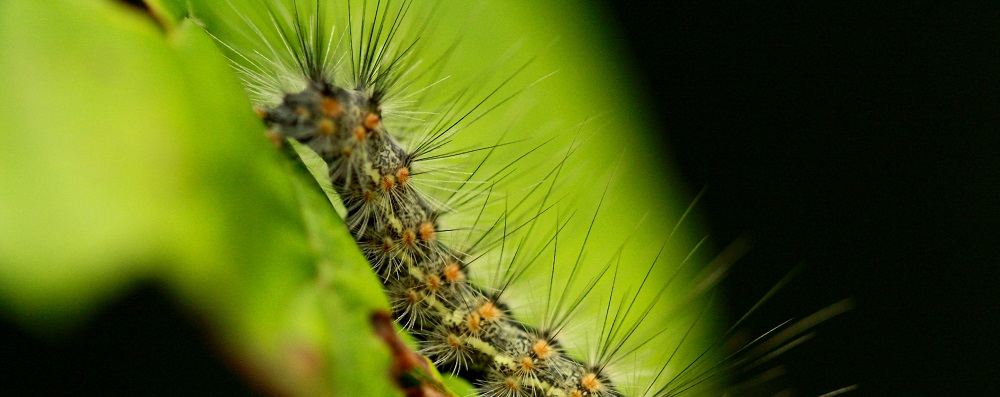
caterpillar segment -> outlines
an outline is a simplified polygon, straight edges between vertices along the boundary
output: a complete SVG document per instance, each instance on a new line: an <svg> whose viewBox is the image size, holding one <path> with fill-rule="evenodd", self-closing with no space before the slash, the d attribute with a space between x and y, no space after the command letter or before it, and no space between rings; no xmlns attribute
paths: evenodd
<svg viewBox="0 0 1000 397"><path fill-rule="evenodd" d="M422 349L437 365L462 375L477 383L485 396L522 396L609 397L622 396L604 373L566 355L551 332L535 329L512 318L505 304L490 293L470 283L465 273L469 258L438 241L437 212L410 182L414 159L382 124L379 103L364 89L346 89L324 81L311 81L303 91L285 95L279 105L257 109L272 135L294 139L310 147L328 164L330 181L348 209L346 221L354 237L381 279L393 305L395 319L419 339Z"/></svg>

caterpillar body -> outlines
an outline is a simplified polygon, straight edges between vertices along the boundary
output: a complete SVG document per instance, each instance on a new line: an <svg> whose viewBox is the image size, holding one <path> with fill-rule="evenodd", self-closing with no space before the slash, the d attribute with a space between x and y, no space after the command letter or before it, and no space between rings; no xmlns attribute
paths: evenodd
<svg viewBox="0 0 1000 397"><path fill-rule="evenodd" d="M217 39L241 76L271 139L281 146L287 139L312 149L328 167L327 179L343 203L344 222L386 289L396 322L418 339L420 351L442 368L471 380L482 396L661 396L698 393L717 394L725 371L744 362L719 356L709 290L744 247L737 245L696 278L684 266L699 260L695 249L677 250L673 233L642 237L641 254L594 252L587 248L615 173L603 185L584 175L573 180L591 182L601 194L592 218L573 224L555 186L575 170L568 160L587 138L579 138L579 127L570 131L571 142L544 171L544 181L510 182L518 177L515 164L524 156L507 153L514 161L490 160L517 142L494 130L478 137L478 148L450 149L458 132L470 129L480 119L495 113L521 90L508 88L523 66L484 89L468 89L442 99L431 98L446 78L439 75L454 47L425 66L417 55L429 28L414 23L416 2L287 1L226 4L237 18L229 20L246 42ZM604 235L639 235L640 220L605 226ZM518 149L530 154L550 141L537 124L536 145ZM545 300L545 306L531 314L527 302ZM595 318L590 327L570 325L581 318ZM663 266L665 250L678 259L670 266ZM247 15L262 12L264 25ZM577 227L576 239L560 234ZM213 7L193 9L193 17ZM208 24L208 32L224 28ZM566 255L566 244L577 246ZM770 350L754 352L757 359Z"/></svg>

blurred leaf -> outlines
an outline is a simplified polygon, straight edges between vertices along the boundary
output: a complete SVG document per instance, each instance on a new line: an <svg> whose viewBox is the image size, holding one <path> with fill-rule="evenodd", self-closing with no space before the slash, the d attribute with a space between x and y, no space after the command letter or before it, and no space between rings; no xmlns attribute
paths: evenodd
<svg viewBox="0 0 1000 397"><path fill-rule="evenodd" d="M154 16L169 28L172 28L187 15L185 0L143 0Z"/></svg>
<svg viewBox="0 0 1000 397"><path fill-rule="evenodd" d="M4 126L0 141L0 237L0 294L25 321L36 325L74 322L133 279L149 275L182 242L206 239L204 229L187 227L199 211L189 197L195 188L188 178L192 160L188 154L186 138L192 134L183 82L177 70L175 57L155 26L104 2L59 0L43 2L13 0L0 3L0 45L5 51L0 63L0 85L5 86L0 122Z"/></svg>
<svg viewBox="0 0 1000 397"><path fill-rule="evenodd" d="M203 314L243 367L285 390L310 395L398 395L388 378L388 353L367 324L373 310L389 310L381 286L313 179L272 148L231 70L208 36L188 21L165 36L145 18L106 2L57 0L49 2L15 1L0 3L0 41L6 56L0 60L0 84L7 88L0 116L3 125L0 184L0 292L3 304L22 324L49 333L80 321L101 302L137 279L161 276L192 309Z"/></svg>

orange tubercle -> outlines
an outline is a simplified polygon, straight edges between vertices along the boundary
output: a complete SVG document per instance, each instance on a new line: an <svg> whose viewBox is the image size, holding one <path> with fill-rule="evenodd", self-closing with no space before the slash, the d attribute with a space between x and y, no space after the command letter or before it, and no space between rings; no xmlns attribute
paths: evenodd
<svg viewBox="0 0 1000 397"><path fill-rule="evenodd" d="M598 379L596 374L588 373L580 379L580 385L587 391L592 393L601 389L602 385L601 381Z"/></svg>
<svg viewBox="0 0 1000 397"><path fill-rule="evenodd" d="M278 133L271 129L266 129L265 134L269 141L277 148L283 147L284 140Z"/></svg>
<svg viewBox="0 0 1000 397"><path fill-rule="evenodd" d="M342 113L342 108L340 104L336 99L329 97L323 97L321 101L321 105L323 112L325 116L331 118L335 118L339 117Z"/></svg>
<svg viewBox="0 0 1000 397"><path fill-rule="evenodd" d="M486 302L479 306L477 311L482 318L486 321L493 321L500 318L502 315L502 311L491 302Z"/></svg>
<svg viewBox="0 0 1000 397"><path fill-rule="evenodd" d="M457 263L453 262L449 262L443 269L443 274L447 282L453 282L460 281L464 279L464 275L460 267Z"/></svg>
<svg viewBox="0 0 1000 397"><path fill-rule="evenodd" d="M320 134L325 135L331 135L334 131L334 124L332 120L325 118L319 122L318 129Z"/></svg>
<svg viewBox="0 0 1000 397"><path fill-rule="evenodd" d="M429 222L425 222L420 224L419 229L420 236L423 241L432 241L435 237L435 228L433 223Z"/></svg>
<svg viewBox="0 0 1000 397"><path fill-rule="evenodd" d="M354 128L353 133L355 140L359 141L365 141L367 132L364 127L358 126Z"/></svg>
<svg viewBox="0 0 1000 397"><path fill-rule="evenodd" d="M406 290L406 299L408 303L412 305L417 303L420 301L419 296L415 291L411 290Z"/></svg>
<svg viewBox="0 0 1000 397"><path fill-rule="evenodd" d="M253 106L253 110L258 117L263 120L267 120L268 115L267 110L262 107L258 106Z"/></svg>
<svg viewBox="0 0 1000 397"><path fill-rule="evenodd" d="M455 335L454 334L450 334L447 339L447 343L453 348L457 350L461 348L462 347L462 343L460 339Z"/></svg>
<svg viewBox="0 0 1000 397"><path fill-rule="evenodd" d="M523 371L529 372L533 369L535 365L533 360L529 357L526 356L521 358L520 362L520 366Z"/></svg>
<svg viewBox="0 0 1000 397"><path fill-rule="evenodd" d="M553 349L546 339L539 339L533 344L532 349L536 356L541 359L545 359L549 357L553 353Z"/></svg>
<svg viewBox="0 0 1000 397"><path fill-rule="evenodd" d="M401 167L396 173L397 181L402 185L406 184L408 181L410 176L410 172L408 168L406 167Z"/></svg>
<svg viewBox="0 0 1000 397"><path fill-rule="evenodd" d="M369 130L375 130L379 126L381 119L377 114L373 113L368 113L365 117L363 123L365 128Z"/></svg>
<svg viewBox="0 0 1000 397"><path fill-rule="evenodd" d="M416 240L416 233L412 230L408 229L403 232L402 236L402 240L403 244L408 246L413 244Z"/></svg>
<svg viewBox="0 0 1000 397"><path fill-rule="evenodd" d="M441 285L441 281L439 277L435 275L430 275L432 276L427 277L426 284L428 290L433 292L439 290Z"/></svg>
<svg viewBox="0 0 1000 397"><path fill-rule="evenodd" d="M466 325L469 330L474 332L480 330L481 326L481 317L475 313L470 313L467 318Z"/></svg>
<svg viewBox="0 0 1000 397"><path fill-rule="evenodd" d="M309 109L304 106L300 106L295 109L295 113L299 116L303 118L312 118L312 113Z"/></svg>

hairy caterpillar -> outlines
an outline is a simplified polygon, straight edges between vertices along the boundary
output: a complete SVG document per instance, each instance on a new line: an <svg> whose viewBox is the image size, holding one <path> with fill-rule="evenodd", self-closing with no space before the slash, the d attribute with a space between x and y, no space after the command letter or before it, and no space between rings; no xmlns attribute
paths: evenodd
<svg viewBox="0 0 1000 397"><path fill-rule="evenodd" d="M244 37L266 43L254 51L220 40L240 72L274 140L295 139L316 152L329 168L329 180L345 206L346 222L388 291L397 321L417 336L424 352L440 366L470 378L485 396L549 395L566 396L670 395L714 389L709 381L731 363L711 358L714 346L679 359L674 356L698 333L711 336L711 320L703 319L712 304L691 300L697 310L660 303L673 278L660 287L646 284L674 235L656 236L665 241L650 265L630 287L621 274L622 250L603 260L606 264L580 266L600 210L590 220L568 275L557 271L559 235L569 223L549 197L555 184L528 183L522 196L507 197L506 202L537 202L520 220L506 207L498 213L491 198L498 183L515 163L505 163L482 183L474 180L495 150L511 144L501 133L493 146L485 145L439 154L459 130L468 129L510 98L493 98L509 81L497 82L494 91L478 99L463 92L436 108L426 110L444 77L427 78L417 64L418 40L404 38L413 3L371 2L328 8L323 2L259 3L270 26L255 24L246 10L230 4L244 28ZM672 351L645 377L614 368L629 360L636 367L640 349L679 329L662 325L641 327L655 310L666 309L682 319L679 334L672 334ZM486 218L487 233L467 235L464 247L445 244L441 235L461 229L444 227L440 219L475 201L473 228ZM568 337L567 324L586 309L603 319L595 329L599 333L590 357L568 345L566 338L581 345L579 337ZM517 312L510 299L531 299L531 292L547 299L539 323ZM427 164L459 156L468 157L480 150L487 156L463 172ZM739 253L728 252L694 288L706 291ZM549 282L511 293L527 273ZM479 272L479 286L469 281L476 266L473 262L492 262L492 271ZM559 181L569 153L544 176ZM531 266L541 257L551 255L551 267L541 272ZM551 225L541 238L531 233L548 221ZM682 251L678 273L694 252ZM582 291L573 291L577 277L587 277ZM569 278L565 288L555 287L557 276ZM441 59L429 61L431 71L445 64ZM340 32L327 18L340 15ZM635 306L632 300L641 295L648 301ZM451 179L429 179L428 175L450 175ZM624 293L614 291L619 284L628 286ZM399 143L409 132L409 146ZM568 151L578 149L574 138Z"/></svg>
<svg viewBox="0 0 1000 397"><path fill-rule="evenodd" d="M250 65L238 65L262 108L259 113L279 138L292 138L308 145L329 165L331 182L347 208L347 223L388 290L397 320L421 338L424 352L439 364L458 372L469 373L485 395L620 395L605 371L623 345L612 346L611 336L606 336L604 357L586 364L568 356L558 339L573 308L581 303L582 296L563 303L569 294L562 293L545 328L537 328L515 321L506 300L501 298L508 285L521 275L527 264L509 263L493 289L468 284L466 273L478 252L451 248L439 242L440 225L437 219L454 201L430 204L430 199L415 187L423 160L453 132L452 119L426 120L439 128L423 132L431 136L405 151L383 122L395 116L386 108L397 84L406 84L407 52L414 43L396 42L397 28L412 3L405 3L397 9L376 3L371 6L372 27L348 28L339 38L325 28L325 13L318 2L313 10L293 3L291 9L275 7L268 11L280 40L266 57L292 56L293 64L241 55ZM266 62L283 70L277 72L306 78L293 87L284 86L283 76L268 73ZM349 55L337 54L331 43L345 36ZM618 323L608 333L635 332ZM260 40L268 39L258 26L252 28ZM365 23L368 3L364 3L359 19ZM538 257L554 239L550 238L537 253L528 254ZM290 50L287 55L273 49L278 44ZM481 116L471 111L456 118ZM505 226L501 240L506 243L508 233ZM469 200L458 190L458 200ZM589 288L601 277L594 277Z"/></svg>

